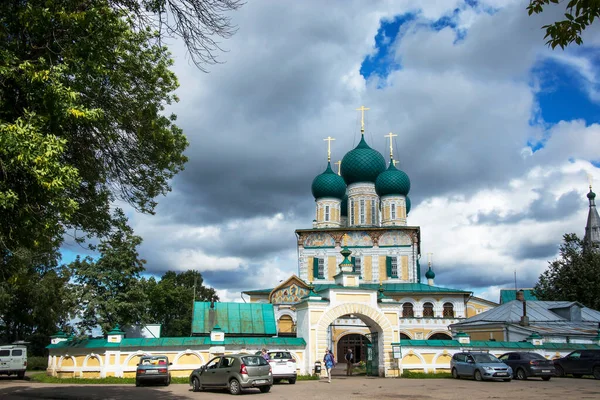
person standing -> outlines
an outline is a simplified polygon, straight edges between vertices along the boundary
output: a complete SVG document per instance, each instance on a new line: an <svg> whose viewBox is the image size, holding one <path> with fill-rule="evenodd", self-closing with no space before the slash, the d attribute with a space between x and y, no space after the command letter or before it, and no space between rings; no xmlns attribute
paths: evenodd
<svg viewBox="0 0 600 400"><path fill-rule="evenodd" d="M352 349L348 349L348 351L345 356L345 358L347 365L347 376L351 376L352 375L353 361L353 356Z"/></svg>
<svg viewBox="0 0 600 400"><path fill-rule="evenodd" d="M267 361L271 360L270 359L270 357L268 353L266 348L263 348L262 350L262 354L261 354L263 358Z"/></svg>
<svg viewBox="0 0 600 400"><path fill-rule="evenodd" d="M323 359L324 363L327 373L328 378L328 382L331 383L331 371L333 367L335 364L335 359L329 348L327 349L326 350L325 355Z"/></svg>

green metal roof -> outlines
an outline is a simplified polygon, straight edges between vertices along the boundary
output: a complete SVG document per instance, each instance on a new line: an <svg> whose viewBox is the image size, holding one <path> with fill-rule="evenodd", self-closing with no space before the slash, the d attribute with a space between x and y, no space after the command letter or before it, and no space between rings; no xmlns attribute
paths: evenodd
<svg viewBox="0 0 600 400"><path fill-rule="evenodd" d="M421 283L383 283L382 286L386 295L393 295L397 293L455 293L470 294L471 292L458 289L447 288L435 286L431 286ZM379 290L380 284L376 283L368 284L361 284L357 287L345 287L335 284L318 284L314 282L314 291L318 292L330 289L359 290ZM274 289L258 289L260 290L245 291L246 294L265 294L269 293Z"/></svg>
<svg viewBox="0 0 600 400"><path fill-rule="evenodd" d="M396 168L391 159L388 169L378 175L375 184L376 193L381 197L388 195L401 195L406 196L410 190L410 180L407 174L403 171Z"/></svg>
<svg viewBox="0 0 600 400"><path fill-rule="evenodd" d="M157 347L190 347L205 346L213 344L209 337L167 337L163 338L125 338L119 343L110 343L105 338L95 339L70 340L48 345L46 348L51 349L86 348L92 349L111 348L127 349L132 348ZM282 348L291 347L305 347L306 343L303 338L291 337L226 337L224 341L216 342L220 345L225 345L257 347L278 347Z"/></svg>
<svg viewBox="0 0 600 400"><path fill-rule="evenodd" d="M212 331L214 326L217 325L227 334L246 335L277 335L276 321L272 304L252 303L240 303L218 302L212 303L215 308L211 308L211 302L195 302L192 323L192 330L193 334L208 334Z"/></svg>
<svg viewBox="0 0 600 400"><path fill-rule="evenodd" d="M501 289L500 294L500 304L507 303L511 301L516 300L516 294L517 290L511 289ZM533 289L522 289L524 293L524 299L527 301L534 300L538 300L536 296L535 297L533 293Z"/></svg>
<svg viewBox="0 0 600 400"><path fill-rule="evenodd" d="M543 345L537 346L529 342L512 342L490 341L472 341L468 344L461 343L456 340L403 340L399 343L392 343L392 345L397 345L417 347L447 347L470 348L483 348L492 349L496 348L509 349L536 349L559 350L597 349L600 349L600 345L590 344L564 343L544 343Z"/></svg>
<svg viewBox="0 0 600 400"><path fill-rule="evenodd" d="M375 183L378 175L386 169L386 164L382 155L377 151L368 146L364 139L364 135L361 135L361 139L357 147L349 152L343 157L341 165L341 174L347 185L358 182L370 182Z"/></svg>
<svg viewBox="0 0 600 400"><path fill-rule="evenodd" d="M343 178L335 173L331 168L330 162L328 162L326 170L321 174L314 178L311 188L313 196L316 199L327 197L336 198L342 200L346 193L346 185Z"/></svg>

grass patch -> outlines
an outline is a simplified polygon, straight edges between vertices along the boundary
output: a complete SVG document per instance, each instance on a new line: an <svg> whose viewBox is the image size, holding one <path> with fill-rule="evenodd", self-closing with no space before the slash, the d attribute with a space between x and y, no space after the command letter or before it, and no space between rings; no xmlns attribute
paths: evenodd
<svg viewBox="0 0 600 400"><path fill-rule="evenodd" d="M35 382L59 384L135 384L135 378L119 378L115 377L99 378L59 378L46 375L46 373L37 373L29 376L30 380ZM189 377L174 377L170 380L172 384L189 384Z"/></svg>
<svg viewBox="0 0 600 400"><path fill-rule="evenodd" d="M402 378L417 379L439 379L452 378L451 373L447 372L428 373L422 372L417 372L408 370L403 372L401 376Z"/></svg>
<svg viewBox="0 0 600 400"><path fill-rule="evenodd" d="M312 375L297 375L297 379L298 381L315 380L320 380L320 376L318 375L314 375L310 374Z"/></svg>

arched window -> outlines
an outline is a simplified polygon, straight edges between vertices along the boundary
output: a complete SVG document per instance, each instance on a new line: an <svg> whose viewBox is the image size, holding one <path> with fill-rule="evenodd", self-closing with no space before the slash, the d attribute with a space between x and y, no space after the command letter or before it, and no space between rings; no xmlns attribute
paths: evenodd
<svg viewBox="0 0 600 400"><path fill-rule="evenodd" d="M407 335L403 333L400 333L400 339L403 340L410 340L410 337Z"/></svg>
<svg viewBox="0 0 600 400"><path fill-rule="evenodd" d="M404 303L402 307L402 317L406 318L410 317L414 317L413 304L408 302L406 303Z"/></svg>
<svg viewBox="0 0 600 400"><path fill-rule="evenodd" d="M452 339L451 336L443 333L436 333L434 334L427 339L429 340L450 340Z"/></svg>
<svg viewBox="0 0 600 400"><path fill-rule="evenodd" d="M278 331L280 335L285 336L291 335L295 335L295 325L294 325L292 317L288 315L283 315L278 321Z"/></svg>
<svg viewBox="0 0 600 400"><path fill-rule="evenodd" d="M454 313L453 304L448 302L445 302L443 306L443 317L446 318L454 318Z"/></svg>
<svg viewBox="0 0 600 400"><path fill-rule="evenodd" d="M433 303L428 302L424 304L423 309L423 317L434 317Z"/></svg>

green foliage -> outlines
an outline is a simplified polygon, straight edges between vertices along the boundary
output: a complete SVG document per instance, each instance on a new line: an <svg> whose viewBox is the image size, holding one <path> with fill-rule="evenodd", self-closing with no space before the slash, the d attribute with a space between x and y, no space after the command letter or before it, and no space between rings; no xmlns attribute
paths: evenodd
<svg viewBox="0 0 600 400"><path fill-rule="evenodd" d="M600 273L600 252L585 249L582 240L574 234L565 234L563 243L560 247L560 255L558 259L550 262L547 270L541 274L534 288L534 294L539 300L554 301L577 301L588 307L596 310L600 309Z"/></svg>
<svg viewBox="0 0 600 400"><path fill-rule="evenodd" d="M401 375L401 378L416 379L441 379L452 378L451 373L447 372L440 372L432 373L434 372L429 373L413 371L409 370L405 370Z"/></svg>
<svg viewBox="0 0 600 400"><path fill-rule="evenodd" d="M566 6L565 19L542 27L542 29L546 29L546 34L544 38L548 39L547 44L553 48L559 46L563 49L570 44L574 42L580 46L583 42L581 35L586 28L593 23L595 19L600 17L600 1L596 0L569 0ZM527 8L529 15L542 13L545 6L552 4L559 4L565 2L561 0L530 0L530 4Z"/></svg>
<svg viewBox="0 0 600 400"><path fill-rule="evenodd" d="M297 375L297 380L300 381L316 380L320 380L320 377L321 376L312 374L308 375L299 375L301 374Z"/></svg>
<svg viewBox="0 0 600 400"><path fill-rule="evenodd" d="M29 356L28 354L27 361L27 370L30 371L44 371L47 369L48 365L48 357L36 356Z"/></svg>
<svg viewBox="0 0 600 400"><path fill-rule="evenodd" d="M203 301L218 300L215 289L204 287L202 275L198 271L189 270L185 272L179 273L171 271L166 272L158 282L153 277L142 283L145 288L145 292L148 298L148 304L146 320L150 323L161 323L161 336L170 337L189 336L191 332L192 318L192 301Z"/></svg>
<svg viewBox="0 0 600 400"><path fill-rule="evenodd" d="M74 291L79 303L81 321L77 324L83 334L98 326L106 333L117 325L134 325L142 322L147 304L147 297L140 279L140 273L144 271L144 260L139 259L137 248L142 241L140 237L134 235L132 230L127 224L127 219L121 210L117 209L113 218L115 230L100 242L97 248L101 256L97 261L89 257L82 259L78 258L69 265L75 286Z"/></svg>

